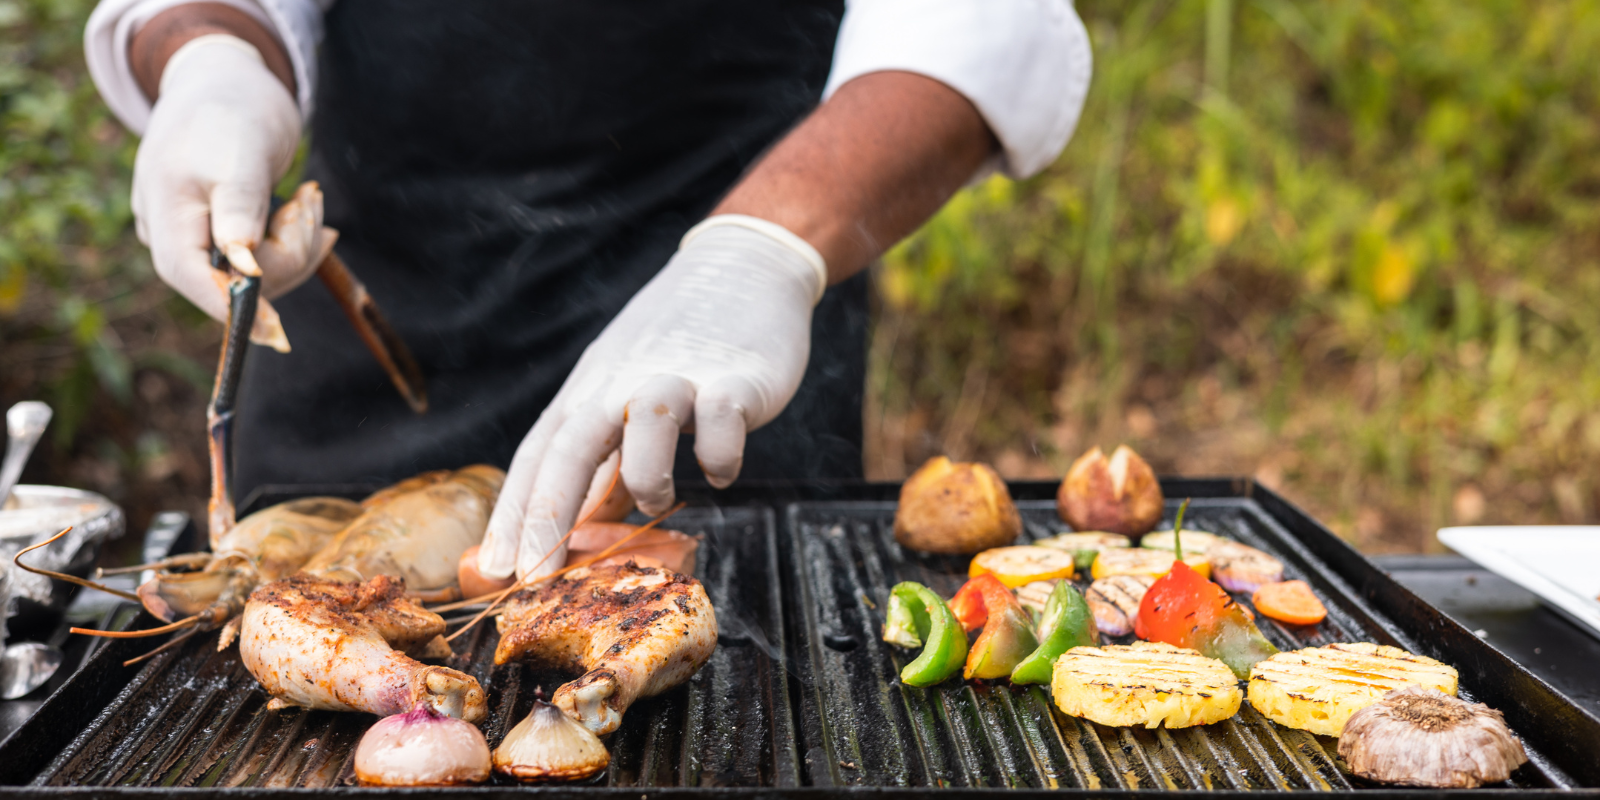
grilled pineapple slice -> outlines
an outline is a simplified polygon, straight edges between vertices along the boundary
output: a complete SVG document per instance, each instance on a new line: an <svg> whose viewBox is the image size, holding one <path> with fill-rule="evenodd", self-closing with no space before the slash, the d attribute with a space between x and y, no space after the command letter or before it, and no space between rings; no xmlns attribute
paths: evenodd
<svg viewBox="0 0 1600 800"><path fill-rule="evenodd" d="M1248 687L1249 703L1267 718L1284 726L1337 737L1353 712L1379 701L1389 691L1407 686L1424 686L1455 696L1458 685L1458 670L1440 662L1393 647L1367 643L1347 643L1280 653L1253 666Z"/></svg>
<svg viewBox="0 0 1600 800"><path fill-rule="evenodd" d="M1213 723L1229 718L1239 710L1244 694L1231 670L1221 661L1204 657L1196 651L1160 643L1139 641L1129 645L1073 648L1058 659L1053 669L1052 696L1062 712L1110 726L1132 726L1180 728Z"/></svg>

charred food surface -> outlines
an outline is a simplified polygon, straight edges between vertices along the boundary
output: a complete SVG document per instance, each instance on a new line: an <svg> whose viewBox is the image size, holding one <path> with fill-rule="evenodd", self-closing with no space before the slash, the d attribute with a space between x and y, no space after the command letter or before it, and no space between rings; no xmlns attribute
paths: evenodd
<svg viewBox="0 0 1600 800"><path fill-rule="evenodd" d="M421 703L439 713L473 722L483 719L486 711L483 691L474 678L451 668L421 664L416 658L442 658L451 655L441 636L445 629L444 620L407 597L403 580L383 575L364 582L347 582L300 575L262 586L252 594L244 612L239 651L245 665L278 704L335 710L362 711L386 716L408 711Z"/></svg>
<svg viewBox="0 0 1600 800"><path fill-rule="evenodd" d="M496 665L522 658L556 670L585 673L554 692L553 704L600 736L615 730L628 706L638 698L654 695L685 681L710 657L718 639L715 613L700 581L680 573L630 562L579 569L543 585L514 594L496 621L501 637L495 656Z"/></svg>

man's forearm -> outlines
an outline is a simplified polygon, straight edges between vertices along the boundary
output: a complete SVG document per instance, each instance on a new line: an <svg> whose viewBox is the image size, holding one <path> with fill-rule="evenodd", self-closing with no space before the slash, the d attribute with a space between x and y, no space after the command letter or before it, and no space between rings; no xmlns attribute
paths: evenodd
<svg viewBox="0 0 1600 800"><path fill-rule="evenodd" d="M955 90L930 78L907 72L876 72L851 80L771 150L712 212L746 214L781 224L817 248L827 264L830 284L849 277L924 222L997 150L997 141L974 106Z"/></svg>
<svg viewBox="0 0 1600 800"><path fill-rule="evenodd" d="M186 42L207 34L227 34L239 37L260 51L266 66L295 95L296 87L292 65L285 49L272 32L245 13L231 6L215 3L190 3L169 8L148 21L129 43L129 61L136 80L148 99L153 102L158 97L161 74L168 60Z"/></svg>

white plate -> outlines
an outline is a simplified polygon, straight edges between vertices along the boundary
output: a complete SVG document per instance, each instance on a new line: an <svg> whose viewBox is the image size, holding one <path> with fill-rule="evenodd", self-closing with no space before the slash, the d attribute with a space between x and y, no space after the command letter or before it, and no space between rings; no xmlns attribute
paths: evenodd
<svg viewBox="0 0 1600 800"><path fill-rule="evenodd" d="M1548 604L1600 637L1600 562L1600 526L1483 526L1444 528L1437 533L1438 540L1454 550L1539 596Z"/></svg>

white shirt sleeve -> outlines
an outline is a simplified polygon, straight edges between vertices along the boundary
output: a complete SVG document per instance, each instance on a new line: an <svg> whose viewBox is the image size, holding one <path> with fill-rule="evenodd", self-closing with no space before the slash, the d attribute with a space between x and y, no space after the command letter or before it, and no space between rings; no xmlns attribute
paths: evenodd
<svg viewBox="0 0 1600 800"><path fill-rule="evenodd" d="M855 77L878 71L909 71L938 80L965 96L976 107L1003 147L999 167L1011 177L1024 178L1039 172L1055 160L1072 135L1082 109L1090 81L1092 60L1088 35L1069 0L848 0L824 97Z"/></svg>
<svg viewBox="0 0 1600 800"><path fill-rule="evenodd" d="M100 93L117 117L132 131L142 134L148 123L152 104L138 86L129 64L128 48L132 38L145 23L164 10L196 0L102 0L91 15L85 30L85 50L88 69ZM312 110L316 80L315 49L323 35L322 15L336 0L206 0L221 3L241 10L275 33L284 46L292 63L298 90L297 100L303 119L309 119Z"/></svg>

